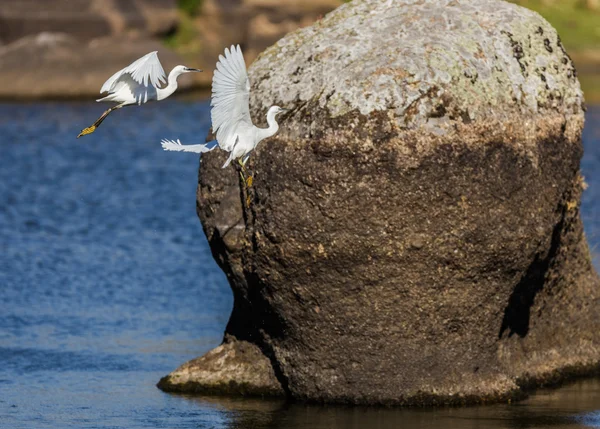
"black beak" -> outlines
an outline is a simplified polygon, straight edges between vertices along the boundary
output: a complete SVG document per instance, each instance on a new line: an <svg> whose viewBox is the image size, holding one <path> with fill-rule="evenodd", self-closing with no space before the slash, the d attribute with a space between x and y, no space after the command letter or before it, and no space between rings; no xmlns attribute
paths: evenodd
<svg viewBox="0 0 600 429"><path fill-rule="evenodd" d="M282 113L287 113L291 111L291 109L283 108L281 108Z"/></svg>
<svg viewBox="0 0 600 429"><path fill-rule="evenodd" d="M186 71L197 72L201 72L204 70L192 68L187 68Z"/></svg>

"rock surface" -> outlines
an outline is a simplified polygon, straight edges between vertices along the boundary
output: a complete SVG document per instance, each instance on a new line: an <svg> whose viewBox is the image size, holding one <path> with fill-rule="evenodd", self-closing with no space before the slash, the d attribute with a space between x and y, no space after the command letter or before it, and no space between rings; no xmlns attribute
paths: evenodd
<svg viewBox="0 0 600 429"><path fill-rule="evenodd" d="M574 68L552 27L537 14L498 0L353 0L313 25L289 35L264 52L250 69L252 116L262 125L267 108L273 103L294 109L283 121L278 135L260 144L248 163L255 176L248 208L237 171L220 169L226 155L216 151L203 155L198 188L198 212L215 258L226 273L234 294L234 308L226 330L228 341L254 343L269 360L285 394L298 399L363 404L430 404L496 401L520 395L525 389L596 370L600 361L600 283L591 262L579 215L580 196L584 185L579 169L584 112L582 95Z"/></svg>
<svg viewBox="0 0 600 429"><path fill-rule="evenodd" d="M187 393L226 395L277 396L282 396L284 392L275 375L270 362L255 344L243 341L237 341L233 338L227 340L220 346L201 357L186 363L159 381L158 386L164 390Z"/></svg>

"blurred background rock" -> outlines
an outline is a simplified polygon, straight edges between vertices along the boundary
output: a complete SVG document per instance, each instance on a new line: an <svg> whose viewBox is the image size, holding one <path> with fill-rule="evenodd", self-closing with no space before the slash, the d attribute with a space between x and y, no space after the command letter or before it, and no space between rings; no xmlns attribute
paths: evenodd
<svg viewBox="0 0 600 429"><path fill-rule="evenodd" d="M179 83L183 89L209 88L215 62L225 46L239 43L243 48L247 62L251 63L260 52L290 31L310 24L341 4L343 0L1 0L0 8L0 99L74 98L96 96L102 83L115 72L148 52L157 50L166 71L178 64L203 68L205 73L183 76ZM600 0L514 0L514 2L539 12L557 29L569 53L575 61L588 103L600 101Z"/></svg>
<svg viewBox="0 0 600 429"><path fill-rule="evenodd" d="M212 69L224 47L239 43L243 48L246 61L250 64L259 53L289 32L308 25L342 4L342 0L180 0L180 26L167 40L167 44L192 61L201 61L195 66L207 68L209 72L197 77L209 84L212 79Z"/></svg>
<svg viewBox="0 0 600 429"><path fill-rule="evenodd" d="M103 82L115 72L149 51L159 50L163 66L176 65L180 60L175 52L163 48L162 39L176 30L179 20L176 0L1 0L0 6L0 98L69 98L97 95Z"/></svg>

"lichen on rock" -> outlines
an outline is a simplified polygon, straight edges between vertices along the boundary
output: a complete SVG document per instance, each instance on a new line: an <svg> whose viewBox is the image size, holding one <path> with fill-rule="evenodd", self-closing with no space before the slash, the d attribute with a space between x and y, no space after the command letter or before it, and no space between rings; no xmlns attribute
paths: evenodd
<svg viewBox="0 0 600 429"><path fill-rule="evenodd" d="M270 363L285 395L304 400L368 404L430 404L496 401L519 396L528 388L597 369L600 359L599 280L591 264L579 214L582 183L579 168L584 111L582 94L571 62L552 27L537 14L499 0L456 1L452 0L353 0L310 27L290 34L265 51L250 68L252 115L259 123L272 103L291 108L276 136L260 144L249 162L255 181L247 196L236 170L221 170L225 154L214 152L203 155L198 188L198 212L215 258L227 275L234 294L234 307L226 331L228 337L255 345Z"/></svg>
<svg viewBox="0 0 600 429"><path fill-rule="evenodd" d="M254 80L252 106L258 111L265 110L275 101L284 105L315 101L334 118L356 110L364 116L376 111L392 111L399 126L436 126L437 122L428 119L462 114L466 120L474 120L498 113L497 105L505 112L530 113L569 106L575 113L581 109L582 96L572 62L562 47L556 32L539 14L506 2L446 1L431 0L416 2L357 1L344 5L315 25L282 39L263 53L252 69Z"/></svg>

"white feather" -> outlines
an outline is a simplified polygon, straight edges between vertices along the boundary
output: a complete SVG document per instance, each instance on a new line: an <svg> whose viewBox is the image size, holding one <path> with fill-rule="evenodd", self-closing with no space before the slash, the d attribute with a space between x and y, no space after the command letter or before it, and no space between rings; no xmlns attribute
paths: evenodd
<svg viewBox="0 0 600 429"><path fill-rule="evenodd" d="M106 81L101 88L100 93L109 92L116 92L115 87L119 80L123 75L128 75L137 83L146 87L149 84L155 88L160 86L166 82L166 76L162 66L158 58L157 51L154 51L138 59L128 66L117 72Z"/></svg>
<svg viewBox="0 0 600 429"><path fill-rule="evenodd" d="M224 56L220 56L213 77L211 103L211 116L212 126L219 148L231 153L222 168L228 167L232 160L240 158L243 166L250 155L260 141L275 134L279 128L276 119L276 115L286 110L276 106L272 106L267 113L268 128L264 129L254 126L251 119L249 109L249 97L250 85L245 64L240 45L225 49ZM184 146L177 142L163 140L162 145L165 150L194 152L199 153L206 152L204 145Z"/></svg>
<svg viewBox="0 0 600 429"><path fill-rule="evenodd" d="M111 112L122 107L135 104L140 105L152 101L158 101L166 99L175 92L178 86L177 79L181 74L189 72L201 72L201 70L191 68L181 65L174 67L167 78L158 58L156 50L140 58L121 70L112 75L102 86L100 92L109 94L95 101L100 102L113 102L117 104L104 112L91 127L85 129L77 136L87 135L94 131ZM163 87L159 86L168 83Z"/></svg>
<svg viewBox="0 0 600 429"><path fill-rule="evenodd" d="M247 74L245 62L239 45L225 49L225 56L220 56L214 73L212 85L211 110L212 127L217 139L220 148L226 151L231 151L238 137L238 128L243 124L252 126L252 122L249 111L249 94L250 86Z"/></svg>
<svg viewBox="0 0 600 429"><path fill-rule="evenodd" d="M183 152L204 153L208 152L214 149L218 145L214 142L207 143L205 144L187 145L183 145L178 138L177 141L165 139L161 139L161 145L165 151L179 151Z"/></svg>

